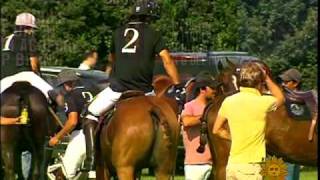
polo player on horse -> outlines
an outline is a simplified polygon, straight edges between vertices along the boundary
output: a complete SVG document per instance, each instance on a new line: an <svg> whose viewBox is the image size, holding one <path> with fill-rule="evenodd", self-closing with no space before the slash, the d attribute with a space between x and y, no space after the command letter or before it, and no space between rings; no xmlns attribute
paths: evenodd
<svg viewBox="0 0 320 180"><path fill-rule="evenodd" d="M40 62L38 56L37 44L36 40L34 36L34 31L37 27L35 17L31 14L26 12L17 15L15 23L15 29L14 33L10 35L5 38L2 45L1 62L1 94L15 82L20 81L25 81L30 83L30 84L38 89L49 99L48 91L53 88L44 80L40 76ZM8 124L15 123L19 120L17 118L13 119L1 117L1 124Z"/></svg>
<svg viewBox="0 0 320 180"><path fill-rule="evenodd" d="M165 70L172 80L174 84L173 88L175 92L182 91L181 87L178 85L180 82L176 66L169 53L167 46L162 38L161 34L148 25L149 21L157 17L156 13L158 6L154 1L142 1L137 3L134 7L128 23L116 29L112 39L111 49L111 53L109 56L109 62L112 64L107 68L107 72L110 72L110 87L108 87L98 94L91 104L88 107L84 122L84 133L86 137L86 157L83 168L84 171L90 171L95 170L95 137L94 130L97 125L99 116L111 108L119 99L123 92L130 90L135 90L142 91L147 95L154 95L152 84L155 55L159 55L163 62Z"/></svg>

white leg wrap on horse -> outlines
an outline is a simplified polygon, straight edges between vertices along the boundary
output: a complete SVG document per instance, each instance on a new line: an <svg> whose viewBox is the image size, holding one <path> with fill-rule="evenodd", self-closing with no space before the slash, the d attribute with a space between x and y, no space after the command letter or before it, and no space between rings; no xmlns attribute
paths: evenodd
<svg viewBox="0 0 320 180"><path fill-rule="evenodd" d="M107 87L107 88L100 92L90 105L89 104L88 110L90 113L94 115L94 116L90 115L93 117L87 117L90 119L95 116L98 116L102 115L103 112L105 112L113 106L117 101L120 97L122 93L118 92L114 92L110 87Z"/></svg>
<svg viewBox="0 0 320 180"><path fill-rule="evenodd" d="M8 88L15 82L20 81L24 81L28 82L33 86L40 90L46 97L47 98L49 98L48 93L48 91L53 89L51 85L49 84L39 76L33 72L29 71L24 71L11 76L6 77L1 80L1 93Z"/></svg>

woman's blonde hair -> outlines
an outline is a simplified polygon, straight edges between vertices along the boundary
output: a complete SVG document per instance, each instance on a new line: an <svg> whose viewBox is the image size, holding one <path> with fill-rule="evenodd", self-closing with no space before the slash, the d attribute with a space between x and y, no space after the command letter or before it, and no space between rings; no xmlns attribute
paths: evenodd
<svg viewBox="0 0 320 180"><path fill-rule="evenodd" d="M257 63L253 62L250 62L243 64L240 70L240 78L239 85L243 87L247 87L256 88L263 82L265 77L264 73L261 68Z"/></svg>

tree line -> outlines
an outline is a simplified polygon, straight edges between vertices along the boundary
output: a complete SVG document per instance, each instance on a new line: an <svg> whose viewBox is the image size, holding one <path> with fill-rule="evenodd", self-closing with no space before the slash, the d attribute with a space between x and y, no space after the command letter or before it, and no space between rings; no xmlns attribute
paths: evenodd
<svg viewBox="0 0 320 180"><path fill-rule="evenodd" d="M303 88L308 89L317 87L317 33L318 29L317 18L317 11L318 5L316 0L199 0L160 0L159 4L161 8L160 19L152 23L155 28L161 31L171 51L199 52L214 51L245 51L252 55L259 57L271 67L274 76L289 68L294 67L301 71L304 79ZM78 66L85 51L89 49L97 49L100 57L99 61L101 66L106 63L106 57L108 53L113 29L126 22L134 1L130 0L25 0L18 1L14 0L3 0L1 8L1 37L6 36L13 32L15 17L18 13L29 11L36 16L39 27L36 33L39 45L39 49L43 65L61 65L74 67Z"/></svg>

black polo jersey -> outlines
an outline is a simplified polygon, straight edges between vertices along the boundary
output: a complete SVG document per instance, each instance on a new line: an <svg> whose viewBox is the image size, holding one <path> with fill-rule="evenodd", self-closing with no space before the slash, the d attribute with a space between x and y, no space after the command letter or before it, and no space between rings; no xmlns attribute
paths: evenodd
<svg viewBox="0 0 320 180"><path fill-rule="evenodd" d="M78 130L82 128L81 127L80 115L85 105L93 100L94 94L93 94L86 88L82 86L78 86L69 92L65 94L64 99L65 97L65 110L64 108L67 118L70 112L77 112L78 114L78 123L75 128L74 130Z"/></svg>
<svg viewBox="0 0 320 180"><path fill-rule="evenodd" d="M117 29L114 34L111 46L111 53L115 53L115 61L113 65L112 72L110 78L110 86L114 91L121 92L128 90L141 90L145 92L150 92L153 88L152 86L153 72L155 61L155 56L159 53L166 48L164 41L163 41L160 33L156 31L147 24L139 22L131 22Z"/></svg>
<svg viewBox="0 0 320 180"><path fill-rule="evenodd" d="M8 76L24 71L31 71L30 57L36 56L38 55L37 44L35 37L33 35L29 35L23 32L15 32L15 33L8 36L4 38L1 38L1 50L2 48L1 57L1 79L7 76Z"/></svg>

